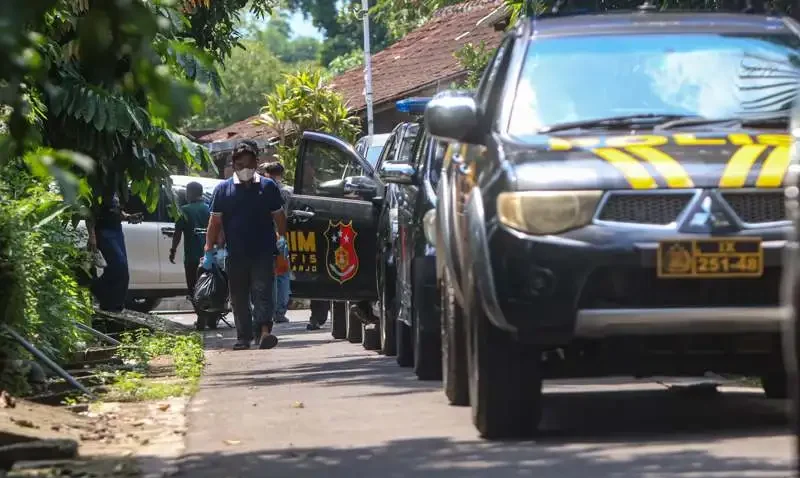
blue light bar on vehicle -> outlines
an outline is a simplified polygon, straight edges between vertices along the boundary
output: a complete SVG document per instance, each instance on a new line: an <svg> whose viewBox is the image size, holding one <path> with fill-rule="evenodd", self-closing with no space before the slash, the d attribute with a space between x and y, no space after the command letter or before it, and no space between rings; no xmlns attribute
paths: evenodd
<svg viewBox="0 0 800 478"><path fill-rule="evenodd" d="M420 115L424 113L425 108L432 98L427 97L417 97L415 98L407 98L396 102L396 107L397 111L412 114L416 114Z"/></svg>

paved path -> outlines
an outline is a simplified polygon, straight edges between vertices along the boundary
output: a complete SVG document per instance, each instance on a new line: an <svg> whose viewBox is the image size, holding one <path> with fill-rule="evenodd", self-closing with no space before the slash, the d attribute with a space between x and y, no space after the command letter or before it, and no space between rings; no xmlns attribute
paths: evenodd
<svg viewBox="0 0 800 478"><path fill-rule="evenodd" d="M208 366L200 390L190 406L187 452L180 475L193 478L256 477L331 477L354 478L423 476L427 477L654 478L788 477L791 453L783 402L766 401L755 391L729 389L717 397L682 397L658 384L623 380L566 381L546 384L548 411L544 436L536 442L494 443L480 440L470 422L470 409L447 406L439 382L418 382L409 370L397 367L393 358L385 358L346 342L332 340L329 329L308 333L301 321L309 312L293 312L293 323L276 326L282 341L274 351L229 351L234 339L230 330L208 333Z"/></svg>

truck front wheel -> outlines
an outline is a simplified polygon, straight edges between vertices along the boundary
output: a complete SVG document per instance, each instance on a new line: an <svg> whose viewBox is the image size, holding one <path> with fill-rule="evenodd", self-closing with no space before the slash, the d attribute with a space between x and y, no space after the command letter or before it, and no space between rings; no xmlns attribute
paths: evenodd
<svg viewBox="0 0 800 478"><path fill-rule="evenodd" d="M460 406L469 405L469 391L467 367L465 317L461 308L456 302L448 272L445 269L440 288L441 305L440 310L442 333L442 348L443 386L445 393L451 405Z"/></svg>
<svg viewBox="0 0 800 478"><path fill-rule="evenodd" d="M509 334L497 328L490 323L482 305L477 300L477 290L472 293L473 300L469 308L468 349L470 400L474 425L482 436L489 439L525 438L535 434L541 417L542 399L542 375L541 352L537 347L520 343Z"/></svg>

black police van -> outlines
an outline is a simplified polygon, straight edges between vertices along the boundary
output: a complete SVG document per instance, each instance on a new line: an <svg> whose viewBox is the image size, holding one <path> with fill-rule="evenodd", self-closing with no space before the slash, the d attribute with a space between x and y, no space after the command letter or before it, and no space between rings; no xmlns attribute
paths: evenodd
<svg viewBox="0 0 800 478"><path fill-rule="evenodd" d="M374 166L346 142L334 136L315 132L305 133L301 144L289 219L288 241L295 278L293 282L293 296L334 301L332 332L335 338L346 338L352 342L361 341L367 349L379 349L387 355L396 355L399 365L412 366L420 379L437 379L441 376L439 315L435 268L434 247L425 238L431 231L436 184L444 152L443 143L432 140L418 122L405 122L395 127ZM429 98L410 98L397 103L398 110L421 117Z"/></svg>
<svg viewBox="0 0 800 478"><path fill-rule="evenodd" d="M701 375L708 371L761 377L767 397L786 398L787 389L779 335L785 316L780 306L779 292L787 227L782 187L789 162L788 118L800 69L798 25L789 18L751 14L641 11L572 15L568 12L523 19L504 38L473 95L455 92L438 94L428 105L425 118L429 133L452 144L439 186L436 247L441 281L445 391L453 404L471 404L474 424L484 437L497 438L531 435L537 428L541 414L542 380L548 377L606 376Z"/></svg>

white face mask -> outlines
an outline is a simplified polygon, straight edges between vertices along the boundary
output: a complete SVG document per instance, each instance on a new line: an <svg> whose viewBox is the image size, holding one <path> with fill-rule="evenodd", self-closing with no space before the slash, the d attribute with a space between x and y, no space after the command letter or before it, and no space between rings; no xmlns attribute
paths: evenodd
<svg viewBox="0 0 800 478"><path fill-rule="evenodd" d="M244 168L235 172L240 181L247 182L251 181L253 178L255 173L255 169Z"/></svg>

